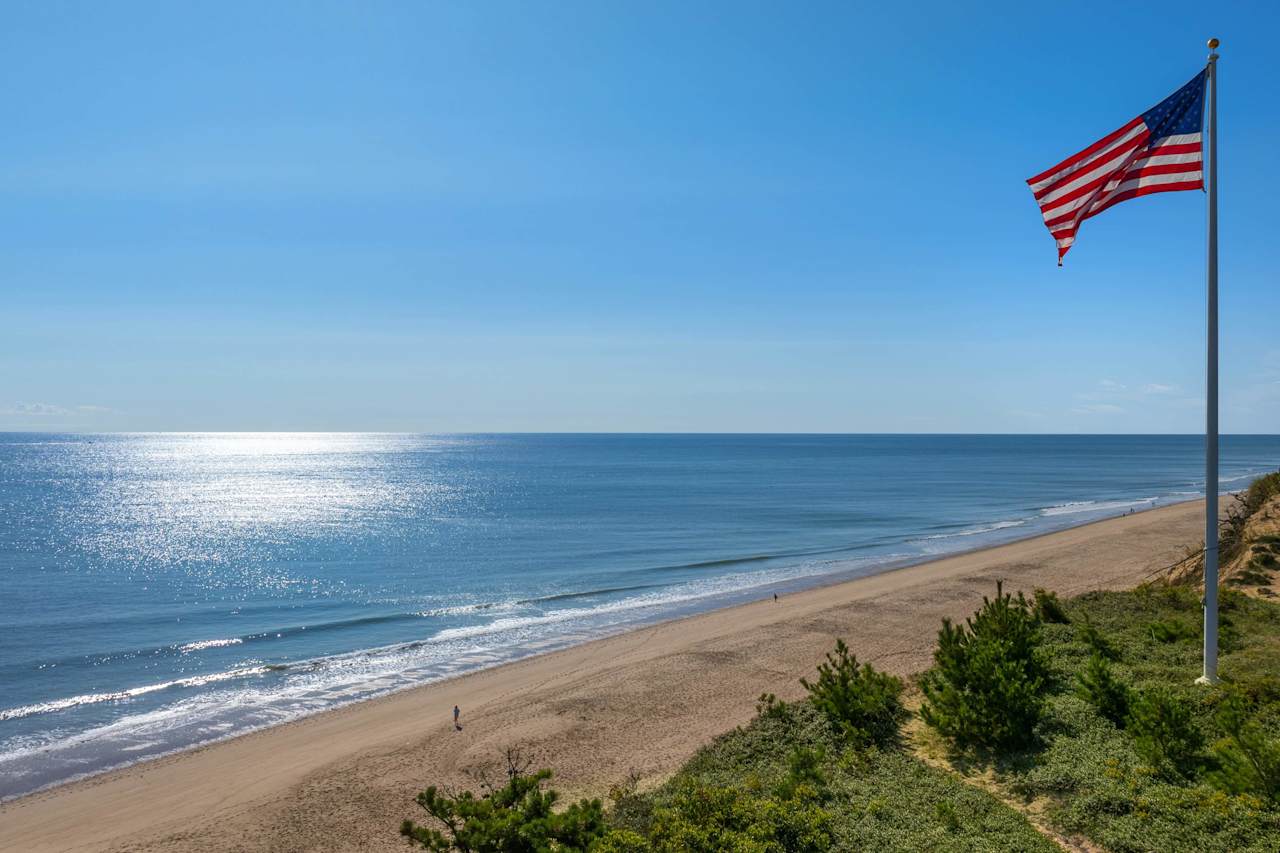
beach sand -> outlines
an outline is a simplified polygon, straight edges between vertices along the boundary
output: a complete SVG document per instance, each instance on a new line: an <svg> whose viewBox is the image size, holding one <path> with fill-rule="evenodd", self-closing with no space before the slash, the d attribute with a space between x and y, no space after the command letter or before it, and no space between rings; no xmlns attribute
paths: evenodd
<svg viewBox="0 0 1280 853"><path fill-rule="evenodd" d="M420 816L412 798L428 784L466 785L477 768L496 769L503 749L514 746L556 772L556 785L567 795L600 795L633 772L652 782L670 773L712 737L752 718L756 698L766 690L791 699L837 637L844 637L860 659L905 676L928 667L940 620L968 616L1001 578L1010 590L1046 587L1068 595L1096 589L1132 587L1182 556L1184 546L1202 538L1201 502L1161 508L864 578L673 621L378 699L42 792L0 806L0 850L200 850L291 851L407 849L397 830L403 818ZM452 729L452 705L461 705L463 730Z"/></svg>

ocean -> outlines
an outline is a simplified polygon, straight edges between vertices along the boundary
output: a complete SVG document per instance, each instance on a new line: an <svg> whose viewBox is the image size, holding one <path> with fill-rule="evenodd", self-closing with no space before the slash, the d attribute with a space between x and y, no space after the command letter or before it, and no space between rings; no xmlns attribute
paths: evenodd
<svg viewBox="0 0 1280 853"><path fill-rule="evenodd" d="M81 435L0 433L0 798L426 682L654 622L1188 499L1204 492L1201 438L1197 436L152 434ZM1280 436L1226 436L1222 442L1221 491L1242 487L1254 476L1280 467Z"/></svg>

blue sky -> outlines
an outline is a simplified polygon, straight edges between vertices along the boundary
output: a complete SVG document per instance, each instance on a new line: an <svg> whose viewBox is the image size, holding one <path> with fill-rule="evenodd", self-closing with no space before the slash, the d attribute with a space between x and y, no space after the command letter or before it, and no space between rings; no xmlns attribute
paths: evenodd
<svg viewBox="0 0 1280 853"><path fill-rule="evenodd" d="M1280 249L1269 225L1278 180L1277 11L1263 3L1084 4L952 4L556 3L11 4L0 41L0 429L155 430L319 429L384 430L1198 432L1203 426L1204 195L1178 192L1126 203L1085 224L1062 270L1024 180L1162 100L1201 68L1206 36L1221 37L1222 429L1274 433L1280 424Z"/></svg>

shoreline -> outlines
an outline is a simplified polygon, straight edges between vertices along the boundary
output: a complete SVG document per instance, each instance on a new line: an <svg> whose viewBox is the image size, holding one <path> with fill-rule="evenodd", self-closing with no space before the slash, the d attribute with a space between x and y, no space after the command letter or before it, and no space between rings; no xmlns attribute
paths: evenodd
<svg viewBox="0 0 1280 853"><path fill-rule="evenodd" d="M1191 498L1170 503L1160 503L1123 513L1059 527L1052 527L1012 538L1002 538L956 550L943 550L934 554L887 555L883 562L862 563L852 556L828 560L831 569L818 573L771 580L756 586L710 596L714 603L706 609L689 608L686 612L669 612L620 624L593 635L570 635L540 642L535 647L452 674L426 681L395 687L387 691L359 697L276 722L233 730L221 736L187 742L159 752L152 752L128 761L101 765L94 769L52 781L21 793L0 796L0 806L32 796L155 761L159 761L269 730L295 724L316 716L454 680L473 674L656 626L728 610L761 600L773 594L788 595L835 586L908 568L1026 542L1104 521L1188 503L1200 503L1202 499ZM350 651L350 654L377 652L383 648ZM1146 501L1132 501L1130 506L1135 507ZM690 607L696 599L684 603Z"/></svg>
<svg viewBox="0 0 1280 853"><path fill-rule="evenodd" d="M433 682L47 788L0 804L0 846L21 849L180 849L192 843L247 850L358 846L368 849L403 849L395 828L414 811L411 798L427 784L465 784L468 772L492 763L502 746L525 744L541 764L554 768L564 794L599 794L634 771L653 780L674 769L707 739L751 717L756 696L767 690L789 699L837 635L844 636L859 658L903 675L927 667L941 616L963 617L1004 576L1013 590L1045 585L1067 595L1097 588L1132 586L1176 559L1198 533L1201 501L1191 500L889 569L872 575L809 586L780 599L739 604L657 623ZM463 706L463 731L453 733L446 716L454 701ZM94 825L96 840L87 843L73 825Z"/></svg>

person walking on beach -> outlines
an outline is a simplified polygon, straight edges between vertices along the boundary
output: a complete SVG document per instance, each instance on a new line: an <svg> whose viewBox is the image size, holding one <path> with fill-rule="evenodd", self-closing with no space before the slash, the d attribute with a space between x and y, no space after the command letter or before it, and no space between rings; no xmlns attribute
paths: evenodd
<svg viewBox="0 0 1280 853"><path fill-rule="evenodd" d="M459 706L455 705L453 708L453 718L455 729L456 730L460 731L462 727L459 722L460 712Z"/></svg>

